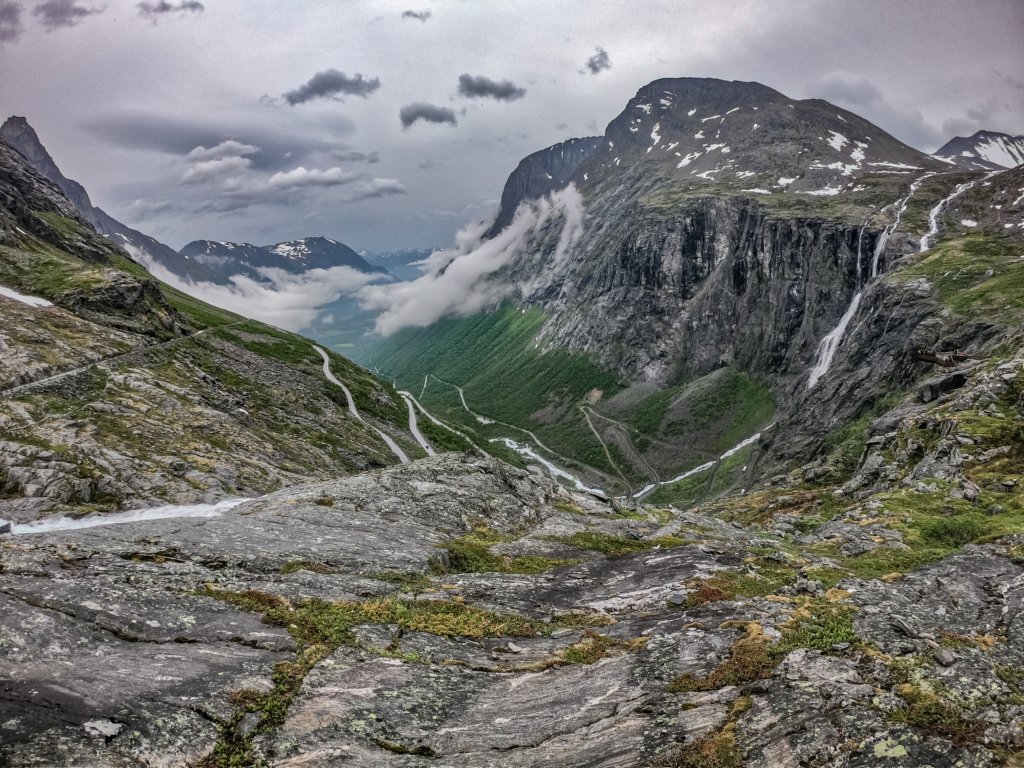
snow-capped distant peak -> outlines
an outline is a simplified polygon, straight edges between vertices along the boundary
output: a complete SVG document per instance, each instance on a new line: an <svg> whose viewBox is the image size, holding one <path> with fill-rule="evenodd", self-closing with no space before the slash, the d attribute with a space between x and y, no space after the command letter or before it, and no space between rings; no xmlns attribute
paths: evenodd
<svg viewBox="0 0 1024 768"><path fill-rule="evenodd" d="M304 240L299 240L279 244L271 248L271 252L289 259L298 260L310 253L310 249Z"/></svg>
<svg viewBox="0 0 1024 768"><path fill-rule="evenodd" d="M956 137L939 149L933 156L939 160L973 170L996 170L1015 167L1024 164L1024 136L1012 136L1007 134L989 131L979 131L969 137Z"/></svg>

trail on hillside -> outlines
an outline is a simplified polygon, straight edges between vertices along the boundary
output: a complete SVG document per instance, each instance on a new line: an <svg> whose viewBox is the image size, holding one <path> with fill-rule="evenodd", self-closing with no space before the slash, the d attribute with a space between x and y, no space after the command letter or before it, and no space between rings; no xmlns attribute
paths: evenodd
<svg viewBox="0 0 1024 768"><path fill-rule="evenodd" d="M188 340L194 340L208 331L231 327L245 321L236 322L207 327L188 335L176 337L163 342L145 346L122 353L90 362L83 365L16 385L0 391L0 395L7 396L15 395L24 390L69 378L96 367L109 365L132 356L170 347Z"/></svg>

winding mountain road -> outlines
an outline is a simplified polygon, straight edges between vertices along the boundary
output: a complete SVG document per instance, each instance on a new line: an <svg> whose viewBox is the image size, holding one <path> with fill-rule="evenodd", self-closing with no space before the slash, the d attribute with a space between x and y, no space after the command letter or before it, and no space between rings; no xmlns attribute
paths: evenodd
<svg viewBox="0 0 1024 768"><path fill-rule="evenodd" d="M605 482L618 483L619 478L576 460L562 455L553 450L542 442L533 431L500 420L484 416L473 411L467 405L462 388L454 383L441 379L433 374L428 374L428 377L457 390L464 409L483 425L498 425L521 432L529 437L538 448L546 452L564 464L582 466ZM424 392L426 388L426 378L425 376Z"/></svg>
<svg viewBox="0 0 1024 768"><path fill-rule="evenodd" d="M427 452L428 456L435 456L436 452L419 430L414 404L410 393L399 391L408 408L410 430L417 443Z"/></svg>
<svg viewBox="0 0 1024 768"><path fill-rule="evenodd" d="M341 388L345 395L349 413L355 418L377 433L403 465L410 463L410 458L394 440L380 429L366 422L358 411L351 393L345 384L335 377L330 367L330 361L327 352L320 347L314 345L314 349L319 353L323 360L323 365L322 369L325 376L330 382Z"/></svg>

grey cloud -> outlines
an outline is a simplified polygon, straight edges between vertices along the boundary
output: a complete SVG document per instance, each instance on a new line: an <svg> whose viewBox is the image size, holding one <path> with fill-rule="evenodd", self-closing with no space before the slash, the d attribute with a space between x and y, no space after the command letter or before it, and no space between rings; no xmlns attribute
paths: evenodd
<svg viewBox="0 0 1024 768"><path fill-rule="evenodd" d="M70 27L74 26L89 16L101 13L106 7L89 7L82 5L78 5L72 0L48 0L34 6L33 15L38 17L46 30L51 31L64 27Z"/></svg>
<svg viewBox="0 0 1024 768"><path fill-rule="evenodd" d="M592 74L595 75L604 70L610 69L612 65L609 55L605 49L597 46L595 55L588 58L585 64L586 69Z"/></svg>
<svg viewBox="0 0 1024 768"><path fill-rule="evenodd" d="M11 42L17 40L23 31L22 17L23 7L21 3L8 0L0 0L0 43L5 42Z"/></svg>
<svg viewBox="0 0 1024 768"><path fill-rule="evenodd" d="M406 188L397 179L379 178L374 178L359 185L355 195L347 199L346 202L353 202L364 199L385 197L407 193Z"/></svg>
<svg viewBox="0 0 1024 768"><path fill-rule="evenodd" d="M182 0L176 4L165 0L159 0L155 2L141 2L136 5L140 16L155 21L166 14L189 13L199 13L205 10L203 3L196 0Z"/></svg>
<svg viewBox="0 0 1024 768"><path fill-rule="evenodd" d="M282 95L288 104L293 106L321 98L336 98L340 95L354 95L366 98L380 87L380 78L367 78L358 73L351 77L333 68L317 73L306 83L295 90L287 92Z"/></svg>
<svg viewBox="0 0 1024 768"><path fill-rule="evenodd" d="M402 13L402 18L409 18L425 22L430 18L432 14L429 10L423 11L417 11L407 10Z"/></svg>
<svg viewBox="0 0 1024 768"><path fill-rule="evenodd" d="M373 151L366 153L355 150L336 150L330 154L339 161L348 162L364 162L370 164L378 163L380 159L378 151Z"/></svg>
<svg viewBox="0 0 1024 768"><path fill-rule="evenodd" d="M963 116L952 117L944 121L942 128L946 140L956 136L970 136L980 130L1004 131L1011 134L1020 132L1021 124L1010 121L1004 125L1003 115L1011 110L1012 106L1008 104L1003 100L992 97L982 103L966 109ZM1014 84L1011 80L1008 84L1012 87Z"/></svg>
<svg viewBox="0 0 1024 768"><path fill-rule="evenodd" d="M116 147L153 151L182 157L199 148L216 148L232 142L244 146L255 146L259 150L248 155L257 170L274 171L292 168L298 163L308 162L310 157L346 148L342 143L294 133L279 133L272 130L200 121L189 121L176 116L153 113L114 112L85 122L81 126L91 134ZM340 117L331 124L331 135L344 135L354 131L354 125L346 119Z"/></svg>
<svg viewBox="0 0 1024 768"><path fill-rule="evenodd" d="M400 112L400 119L404 128L408 128L417 121L421 120L434 123L449 123L453 126L457 124L455 113L451 109L422 102L417 102L401 107Z"/></svg>
<svg viewBox="0 0 1024 768"><path fill-rule="evenodd" d="M315 169L310 169L300 166L289 171L284 171L274 174L266 183L266 188L272 190L289 190L312 187L328 187L351 183L359 178L358 174L346 172L337 166L325 170Z"/></svg>
<svg viewBox="0 0 1024 768"><path fill-rule="evenodd" d="M503 101L512 101L525 97L526 89L516 86L513 82L506 80L498 82L483 76L473 76L465 73L459 76L458 93L466 98L492 98Z"/></svg>
<svg viewBox="0 0 1024 768"><path fill-rule="evenodd" d="M183 173L181 181L186 184L205 184L236 176L252 167L252 162L247 158L239 156L226 156L195 163Z"/></svg>

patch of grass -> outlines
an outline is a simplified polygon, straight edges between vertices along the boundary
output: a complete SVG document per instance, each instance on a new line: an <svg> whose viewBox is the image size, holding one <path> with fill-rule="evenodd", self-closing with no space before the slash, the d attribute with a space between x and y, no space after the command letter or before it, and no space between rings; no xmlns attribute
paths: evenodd
<svg viewBox="0 0 1024 768"><path fill-rule="evenodd" d="M514 557L492 553L489 549L495 544L507 541L509 537L505 537L486 527L479 527L472 533L441 545L447 552L447 563L435 561L433 569L437 574L450 573L485 573L489 572L527 574L542 573L556 567L577 564L579 559L560 559L534 555L518 556Z"/></svg>
<svg viewBox="0 0 1024 768"><path fill-rule="evenodd" d="M684 546L691 541L675 536L666 536L649 539L632 539L598 531L583 531L564 537L558 537L556 540L580 549L596 551L606 555L612 557L660 548L666 548Z"/></svg>
<svg viewBox="0 0 1024 768"><path fill-rule="evenodd" d="M738 570L720 571L701 582L696 591L688 596L688 607L698 607L715 601L732 599L738 597L758 597L776 593L781 587L792 582L796 575L796 568L777 563L764 561L748 570Z"/></svg>
<svg viewBox="0 0 1024 768"><path fill-rule="evenodd" d="M790 652L799 648L816 649L827 653L835 643L859 643L853 630L852 610L819 599L802 604L788 624L782 627L782 638L773 644L765 635L763 629L757 622L747 622L745 635L733 644L729 657L708 675L701 677L686 674L672 681L666 689L670 692L688 692L716 690L729 685L742 687L758 680L770 677L778 663Z"/></svg>
<svg viewBox="0 0 1024 768"><path fill-rule="evenodd" d="M967 717L968 709L940 685L924 680L924 671L911 663L897 664L893 667L896 680L903 680L896 685L895 691L904 701L906 707L891 714L893 720L951 740L957 745L963 747L977 741L986 728L988 724Z"/></svg>
<svg viewBox="0 0 1024 768"><path fill-rule="evenodd" d="M982 537L989 531L985 520L978 515L972 514L947 518L939 518L923 521L919 528L921 537L925 542L946 548L958 548Z"/></svg>
<svg viewBox="0 0 1024 768"><path fill-rule="evenodd" d="M223 728L214 750L201 764L200 768L242 768L258 764L252 745L253 735L273 730L283 722L309 671L341 645L354 643L351 629L359 624L374 623L397 624L401 629L439 635L478 638L490 636L530 637L545 635L558 628L597 626L607 621L607 617L571 614L554 617L550 623L543 623L513 614L499 614L452 601L409 602L386 598L357 602L330 602L312 598L293 603L283 597L260 591L230 592L208 585L202 594L231 604L245 611L261 614L267 624L285 627L298 644L295 660L277 663L273 676L273 687L270 692L242 691L235 696L236 712ZM255 732L247 736L238 728L245 715L253 712L260 714L260 723Z"/></svg>
<svg viewBox="0 0 1024 768"><path fill-rule="evenodd" d="M631 408L627 418L630 424L638 430L642 435L657 435L661 430L662 423L672 400L678 393L681 387L671 387L652 394L639 401Z"/></svg>
<svg viewBox="0 0 1024 768"><path fill-rule="evenodd" d="M900 270L893 279L925 277L934 285L943 304L961 315L1006 323L1019 323L1024 316L1024 260L1020 259L1021 249L1018 241L1007 235L984 232L973 232L940 242L913 264Z"/></svg>
<svg viewBox="0 0 1024 768"><path fill-rule="evenodd" d="M834 645L842 643L853 645L860 643L853 626L853 610L846 606L834 604L823 600L812 600L804 604L795 614L788 624L782 627L783 636L776 646L776 653L783 655L799 648L814 649L828 653Z"/></svg>
<svg viewBox="0 0 1024 768"><path fill-rule="evenodd" d="M472 446L467 439L449 430L435 424L418 413L418 426L420 431L432 447L439 452L468 452L473 450Z"/></svg>
<svg viewBox="0 0 1024 768"><path fill-rule="evenodd" d="M688 595L686 604L688 608L700 607L715 602L727 600L731 599L731 595L722 589L705 582L700 585L696 590Z"/></svg>
<svg viewBox="0 0 1024 768"><path fill-rule="evenodd" d="M774 400L770 391L743 372L731 368L717 373L708 386L699 387L689 396L684 396L672 412L683 410L685 415L664 425L664 434L669 435L691 435L698 432L710 430L714 432L713 439L706 441L707 449L716 452L730 448L770 419L774 410Z"/></svg>
<svg viewBox="0 0 1024 768"><path fill-rule="evenodd" d="M579 642L567 648L561 657L566 663L588 665L595 663L602 658L617 650L628 652L644 646L649 638L641 638L631 641L624 641L588 630Z"/></svg>
<svg viewBox="0 0 1024 768"><path fill-rule="evenodd" d="M736 743L734 728L726 726L722 731L704 736L656 758L651 765L657 768L743 768L744 763L742 753Z"/></svg>
<svg viewBox="0 0 1024 768"><path fill-rule="evenodd" d="M684 674L670 683L666 691L672 693L716 690L726 686L745 686L757 680L770 677L781 657L775 650L758 623L751 622L746 625L746 635L734 643L730 651L730 656L709 674L703 677L696 677L690 674Z"/></svg>

